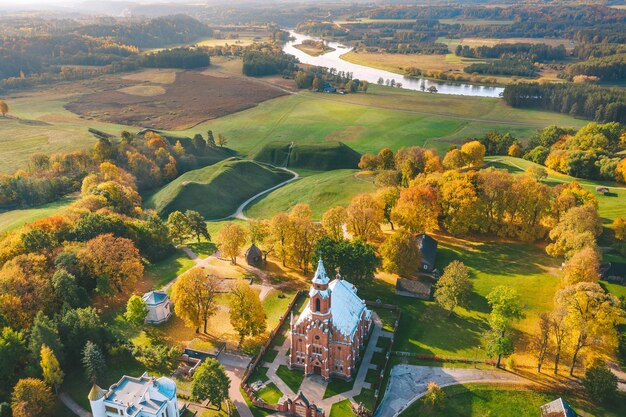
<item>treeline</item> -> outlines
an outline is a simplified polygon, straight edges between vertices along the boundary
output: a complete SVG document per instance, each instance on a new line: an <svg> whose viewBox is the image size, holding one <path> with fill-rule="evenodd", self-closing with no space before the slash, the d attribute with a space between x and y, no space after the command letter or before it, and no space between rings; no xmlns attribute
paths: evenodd
<svg viewBox="0 0 626 417"><path fill-rule="evenodd" d="M144 67L159 68L175 68L190 69L208 67L210 64L210 56L204 51L192 48L175 48L173 49L167 49L156 52L143 55L139 60L139 64Z"/></svg>
<svg viewBox="0 0 626 417"><path fill-rule="evenodd" d="M521 108L535 108L568 114L601 122L608 122L612 121L626 123L626 92L617 88L608 88L583 84L548 84L526 83L507 84L503 94L504 100L511 106Z"/></svg>
<svg viewBox="0 0 626 417"><path fill-rule="evenodd" d="M243 74L250 76L260 76L280 74L289 75L296 69L298 61L296 57L284 53L280 47L276 45L268 47L267 45L255 45L254 48L247 48L243 56Z"/></svg>
<svg viewBox="0 0 626 417"><path fill-rule="evenodd" d="M124 131L119 142L107 139L100 139L90 151L79 151L49 155L38 153L32 155L27 170L19 170L13 175L0 175L0 208L12 209L18 207L26 207L38 205L57 200L63 196L80 189L85 177L98 170L98 166L104 162L110 162L123 169L133 176L133 182L141 191L157 187L175 178L183 172L223 159L223 155L228 152L221 148L217 150L211 131L209 135L209 143L200 135L196 135L193 140L185 138L168 138L149 131L145 135L136 136Z"/></svg>
<svg viewBox="0 0 626 417"><path fill-rule="evenodd" d="M498 83L496 77L480 77L478 73L469 75L455 71L433 70L424 70L414 67L407 67L405 70L405 76L410 77L418 77L422 76L439 80L462 81L468 81L473 83L492 84ZM423 92L426 89L424 84Z"/></svg>
<svg viewBox="0 0 626 417"><path fill-rule="evenodd" d="M598 58L592 58L586 61L568 65L564 71L564 76L569 79L571 79L577 75L594 76L606 81L620 81L626 79L626 53L622 53L620 54L605 56Z"/></svg>
<svg viewBox="0 0 626 417"><path fill-rule="evenodd" d="M563 44L555 47L544 44L516 43L514 44L499 44L492 46L486 46L470 47L467 45L458 45L455 50L455 55L470 58L500 58L513 55L530 60L532 62L543 62L561 60L567 57L567 52Z"/></svg>
<svg viewBox="0 0 626 417"><path fill-rule="evenodd" d="M505 75L531 77L536 77L539 73L539 68L531 63L529 60L513 56L508 56L503 58L483 63L474 63L464 68L463 71L470 74L475 73L485 75Z"/></svg>

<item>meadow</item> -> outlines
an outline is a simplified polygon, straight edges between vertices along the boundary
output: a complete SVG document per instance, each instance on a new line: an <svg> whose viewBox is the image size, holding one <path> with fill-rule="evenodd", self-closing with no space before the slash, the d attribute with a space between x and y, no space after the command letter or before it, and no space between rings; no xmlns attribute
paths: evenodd
<svg viewBox="0 0 626 417"><path fill-rule="evenodd" d="M68 207L77 197L69 196L50 203L32 208L22 209L16 209L0 213L0 234L14 230L19 228L26 224L30 223L43 218L51 216Z"/></svg>

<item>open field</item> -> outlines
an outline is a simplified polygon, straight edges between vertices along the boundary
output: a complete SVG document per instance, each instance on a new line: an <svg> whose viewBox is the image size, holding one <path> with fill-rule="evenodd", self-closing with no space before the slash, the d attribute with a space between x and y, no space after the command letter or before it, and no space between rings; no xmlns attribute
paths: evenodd
<svg viewBox="0 0 626 417"><path fill-rule="evenodd" d="M446 401L442 407L434 410L426 405L421 399L417 401L402 412L401 417L414 417L426 415L434 417L468 417L501 416L532 417L539 415L539 407L564 395L564 397L580 417L615 417L624 415L626 411L626 401L623 394L611 404L605 407L594 405L583 399L562 393L545 391L536 387L527 387L486 384L468 384L445 387Z"/></svg>
<svg viewBox="0 0 626 417"><path fill-rule="evenodd" d="M231 46L235 45L238 46L247 46L251 45L255 42L260 42L268 40L266 38L250 36L240 36L239 38L227 39L206 39L196 43L197 46L204 47Z"/></svg>
<svg viewBox="0 0 626 417"><path fill-rule="evenodd" d="M414 19L383 19L361 18L355 18L357 19L343 20L337 20L332 22L338 25L346 25L364 23L411 23L417 21Z"/></svg>
<svg viewBox="0 0 626 417"><path fill-rule="evenodd" d="M43 218L51 216L68 207L75 199L75 197L66 197L54 202L33 208L11 210L6 212L0 213L0 234L19 228L25 224L30 223Z"/></svg>
<svg viewBox="0 0 626 417"><path fill-rule="evenodd" d="M314 56L318 56L335 50L334 48L325 46L324 48L319 48L310 46L308 45L301 44L293 46L296 48L309 55Z"/></svg>
<svg viewBox="0 0 626 417"><path fill-rule="evenodd" d="M330 140L343 142L359 152L377 152L385 146L395 149L405 146L417 145L435 148L442 153L452 144L458 144L467 138L481 136L491 130L509 132L523 140L533 134L537 129L551 124L580 127L587 123L568 116L546 112L514 109L505 105L503 101L496 99L433 94L376 86L371 86L366 94L333 95L305 92L264 102L251 109L204 123L183 132L189 136L211 129L225 134L229 139L229 146L242 153L253 155L269 142L276 141L303 143L318 143Z"/></svg>
<svg viewBox="0 0 626 417"><path fill-rule="evenodd" d="M342 142L329 141L322 143L316 143L312 144L289 142L273 142L269 143L253 156L253 160L281 167L288 167L294 169L304 169L324 171L338 169L356 169L360 160L361 155Z"/></svg>
<svg viewBox="0 0 626 417"><path fill-rule="evenodd" d="M471 26L492 26L511 25L515 22L512 20L500 20L478 19L453 18L451 19L439 19L439 24L453 25L457 24Z"/></svg>
<svg viewBox="0 0 626 417"><path fill-rule="evenodd" d="M363 192L371 192L375 190L374 184L370 181L354 177L358 170L336 170L325 172L312 172L300 179L268 194L249 206L245 213L249 218L269 218L278 212L290 210L293 206L299 203L305 203L310 205L315 219L321 219L322 214L331 207L338 205L347 205L352 197Z"/></svg>
<svg viewBox="0 0 626 417"><path fill-rule="evenodd" d="M243 77L216 77L200 71L185 71L176 73L176 80L167 86L135 85L119 89L104 89L96 93L83 95L68 103L67 108L85 117L90 117L109 122L163 129L178 129L193 126L204 121L252 107L258 103L285 94L278 89L251 81Z"/></svg>
<svg viewBox="0 0 626 417"><path fill-rule="evenodd" d="M461 39L445 38L440 37L436 40L438 42L447 44L452 51L458 44L467 45L471 47L484 46L493 46L497 44L529 43L536 44L546 44L552 46L564 45L568 50L572 49L576 46L576 42L570 39L560 38L522 38L524 37L516 38L465 38Z"/></svg>

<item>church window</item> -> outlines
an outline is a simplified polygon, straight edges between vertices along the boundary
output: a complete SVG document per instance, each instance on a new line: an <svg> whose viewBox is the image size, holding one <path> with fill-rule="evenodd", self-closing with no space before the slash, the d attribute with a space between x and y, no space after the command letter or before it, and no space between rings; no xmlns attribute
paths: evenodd
<svg viewBox="0 0 626 417"><path fill-rule="evenodd" d="M321 309L320 304L320 300L319 298L315 300L315 310L316 312L320 312Z"/></svg>
<svg viewBox="0 0 626 417"><path fill-rule="evenodd" d="M315 338L315 340L319 340L320 339L319 335L316 335Z"/></svg>

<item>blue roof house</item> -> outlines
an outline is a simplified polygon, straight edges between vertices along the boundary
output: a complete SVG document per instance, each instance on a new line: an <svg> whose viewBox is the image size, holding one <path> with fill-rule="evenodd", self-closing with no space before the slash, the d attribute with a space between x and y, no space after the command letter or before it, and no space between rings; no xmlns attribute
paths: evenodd
<svg viewBox="0 0 626 417"><path fill-rule="evenodd" d="M142 299L144 300L148 311L145 322L151 324L158 324L166 321L172 316L172 305L169 296L164 291L151 291L143 295Z"/></svg>

